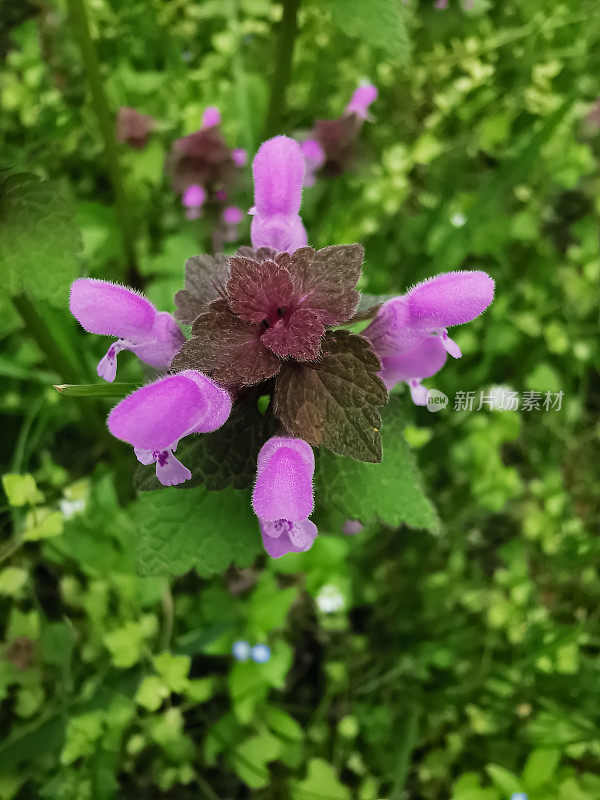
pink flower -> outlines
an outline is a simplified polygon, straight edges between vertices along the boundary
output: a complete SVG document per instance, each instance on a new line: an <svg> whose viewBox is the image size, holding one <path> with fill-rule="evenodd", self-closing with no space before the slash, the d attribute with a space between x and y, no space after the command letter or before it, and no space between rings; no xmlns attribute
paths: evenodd
<svg viewBox="0 0 600 800"><path fill-rule="evenodd" d="M204 111L202 116L201 127L204 129L220 125L221 121L221 116L220 112L218 108L214 106L208 106Z"/></svg>
<svg viewBox="0 0 600 800"><path fill-rule="evenodd" d="M92 333L120 337L110 347L106 355L98 364L98 376L109 382L114 382L117 367L116 358L119 351L126 350L134 353L143 362L157 369L166 369L181 346L185 342L185 338L173 317L168 312L160 312L143 296L128 288L105 281L81 277L72 284L70 296L70 310L85 330Z"/></svg>
<svg viewBox="0 0 600 800"><path fill-rule="evenodd" d="M368 112L368 107L378 98L378 88L371 84L359 86L355 91L345 110L346 113L353 113L365 120L370 119Z"/></svg>
<svg viewBox="0 0 600 800"><path fill-rule="evenodd" d="M230 395L206 376L194 370L187 370L167 376L137 390L125 398L110 412L107 422L111 435L132 445L138 460L143 464L156 463L157 478L164 486L178 485L191 477L191 472L172 455L180 440L192 433L203 433L216 430L224 424L230 414L232 402Z"/></svg>
<svg viewBox="0 0 600 800"><path fill-rule="evenodd" d="M238 167L243 167L247 163L248 155L246 150L242 148L234 148L231 153L234 164Z"/></svg>
<svg viewBox="0 0 600 800"><path fill-rule="evenodd" d="M207 194L203 187L193 184L187 188L182 197L182 204L187 210L186 215L189 220L196 219L200 216L200 210L207 198Z"/></svg>

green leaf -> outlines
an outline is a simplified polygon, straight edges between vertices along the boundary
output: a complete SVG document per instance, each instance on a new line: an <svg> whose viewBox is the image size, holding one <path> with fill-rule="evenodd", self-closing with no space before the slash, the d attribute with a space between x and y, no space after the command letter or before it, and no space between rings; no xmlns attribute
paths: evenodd
<svg viewBox="0 0 600 800"><path fill-rule="evenodd" d="M553 749L539 749L532 752L525 765L523 772L523 779L526 789L531 790L537 789L541 787L552 779L558 766L560 758L560 751Z"/></svg>
<svg viewBox="0 0 600 800"><path fill-rule="evenodd" d="M516 775L505 768L494 764L489 764L485 768L495 786L504 794L509 797L513 794L520 792L522 787L520 779Z"/></svg>
<svg viewBox="0 0 600 800"><path fill-rule="evenodd" d="M314 758L309 761L306 779L299 781L293 781L291 788L291 794L292 800L350 800L351 796L350 790L339 781L333 767L323 759Z"/></svg>
<svg viewBox="0 0 600 800"><path fill-rule="evenodd" d="M367 525L378 520L394 528L404 523L413 527L438 531L439 523L435 510L424 491L420 474L413 455L403 436L403 421L400 402L391 402L382 413L382 427L384 443L382 463L376 464L363 463L336 456L324 450L320 452L316 495L325 506L334 506L349 519L357 519Z"/></svg>
<svg viewBox="0 0 600 800"><path fill-rule="evenodd" d="M43 502L44 498L43 494L37 489L37 485L34 476L28 473L22 475L13 473L7 473L2 476L2 485L10 505L14 507L21 507L25 505L35 505Z"/></svg>
<svg viewBox="0 0 600 800"><path fill-rule="evenodd" d="M257 406L258 394L253 391L237 401L227 422L216 432L187 437L178 448L177 457L192 471L192 479L181 485L180 490L184 491L196 486L205 486L210 490L221 490L230 486L236 489L251 489L255 480L257 458L260 448L276 431L277 423L270 414L262 415ZM164 489L157 479L154 464L146 467L140 466L136 473L136 487L143 492Z"/></svg>
<svg viewBox="0 0 600 800"><path fill-rule="evenodd" d="M384 50L392 56L404 60L409 54L409 43L404 14L400 0L368 0L326 0L325 6L331 10L333 20L346 35L356 38L374 47Z"/></svg>
<svg viewBox="0 0 600 800"><path fill-rule="evenodd" d="M303 439L314 446L323 445L336 453L365 461L376 462L381 461L381 418L377 407L386 404L388 396L385 386L376 374L381 364L364 338L342 330L328 331L322 342L322 355L317 362L285 364L276 380L273 401L273 411L290 433Z"/></svg>
<svg viewBox="0 0 600 800"><path fill-rule="evenodd" d="M169 487L160 492L142 493L137 502L130 507L136 530L139 570L144 575L171 573L177 575L195 568L203 578L223 571L232 563L247 567L261 550L261 544L258 524L252 512L249 493L229 489L216 493L209 492L202 486L185 491Z"/></svg>
<svg viewBox="0 0 600 800"><path fill-rule="evenodd" d="M137 389L140 384L132 383L100 383L98 384L61 384L53 386L62 396L77 397L96 397L119 398L124 397Z"/></svg>
<svg viewBox="0 0 600 800"><path fill-rule="evenodd" d="M42 298L60 306L66 303L68 287L79 271L79 255L82 246L80 233L75 221L76 213L75 205L62 183L42 181L33 174L20 173L0 176L0 272L3 290L12 296L23 293L30 297Z"/></svg>

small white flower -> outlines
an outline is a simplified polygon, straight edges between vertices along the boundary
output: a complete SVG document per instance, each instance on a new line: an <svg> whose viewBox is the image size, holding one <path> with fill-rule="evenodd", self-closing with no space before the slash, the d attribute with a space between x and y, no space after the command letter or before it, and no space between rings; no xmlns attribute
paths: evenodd
<svg viewBox="0 0 600 800"><path fill-rule="evenodd" d="M317 607L324 613L332 613L343 608L345 602L342 594L335 586L327 585L323 586L316 599Z"/></svg>
<svg viewBox="0 0 600 800"><path fill-rule="evenodd" d="M247 641L239 640L233 643L232 649L232 653L235 659L239 661L247 661L250 656L251 652L251 646Z"/></svg>
<svg viewBox="0 0 600 800"><path fill-rule="evenodd" d="M59 507L65 519L69 519L83 511L85 507L85 500L82 498L73 500L63 499L59 501Z"/></svg>
<svg viewBox="0 0 600 800"><path fill-rule="evenodd" d="M256 644L252 649L250 654L252 659L257 663L265 663L269 661L271 657L271 650L267 645L263 644Z"/></svg>
<svg viewBox="0 0 600 800"><path fill-rule="evenodd" d="M450 220L451 224L456 228L462 227L466 224L467 220L466 216L459 212L452 214Z"/></svg>

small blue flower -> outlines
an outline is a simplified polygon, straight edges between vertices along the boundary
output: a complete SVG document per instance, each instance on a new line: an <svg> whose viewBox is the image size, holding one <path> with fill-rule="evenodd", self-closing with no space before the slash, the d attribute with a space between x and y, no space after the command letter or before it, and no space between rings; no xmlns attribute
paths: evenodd
<svg viewBox="0 0 600 800"><path fill-rule="evenodd" d="M526 793L518 792L513 794L510 800L528 800Z"/></svg>
<svg viewBox="0 0 600 800"><path fill-rule="evenodd" d="M239 661L247 661L251 654L251 646L247 641L239 640L233 643L232 649L232 653L235 659Z"/></svg>
<svg viewBox="0 0 600 800"><path fill-rule="evenodd" d="M258 644L253 647L251 651L250 656L256 663L265 663L269 661L271 657L271 649L267 645L263 644Z"/></svg>

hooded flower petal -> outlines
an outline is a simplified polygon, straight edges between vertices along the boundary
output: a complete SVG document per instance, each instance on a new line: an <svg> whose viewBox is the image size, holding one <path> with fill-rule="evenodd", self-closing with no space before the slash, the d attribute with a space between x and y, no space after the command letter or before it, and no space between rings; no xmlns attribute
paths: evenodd
<svg viewBox="0 0 600 800"><path fill-rule="evenodd" d="M306 233L299 215L304 175L304 160L299 144L294 140L284 136L279 136L264 142L258 150L253 163L253 171L255 190L255 204L251 212L254 216L251 229L253 247L272 247L277 250L291 252L307 243Z"/></svg>
<svg viewBox="0 0 600 800"><path fill-rule="evenodd" d="M288 137L278 136L263 143L256 154L253 164L253 171L255 190L255 207L257 215L268 216L279 213L286 215L299 213L301 203L304 168L304 161L298 142Z"/></svg>
<svg viewBox="0 0 600 800"><path fill-rule="evenodd" d="M456 271L442 274L417 284L407 295L410 312L410 323L412 327L429 332L433 332L447 327L466 323L476 318L491 304L494 294L494 280L483 271Z"/></svg>
<svg viewBox="0 0 600 800"><path fill-rule="evenodd" d="M259 452L257 464L257 478L252 497L253 510L261 520L271 521L284 520L299 522L306 519L312 512L314 504L312 482L314 470L314 455L311 447L301 439L282 436L275 436L268 440Z"/></svg>
<svg viewBox="0 0 600 800"><path fill-rule="evenodd" d="M309 519L294 522L284 519L273 521L259 520L263 543L268 554L273 558L279 558L290 552L303 552L310 549L318 533L316 525Z"/></svg>
<svg viewBox="0 0 600 800"><path fill-rule="evenodd" d="M95 279L82 278L75 281L71 288L70 311L86 330L93 333L119 337L98 365L98 375L111 383L116 376L116 355L123 350L128 350L134 353L144 362L157 369L166 369L186 339L172 316L166 312L159 312L146 298L125 287Z"/></svg>
<svg viewBox="0 0 600 800"><path fill-rule="evenodd" d="M355 91L351 99L346 108L346 113L352 113L356 114L363 119L369 119L368 108L378 97L378 88L371 84L359 86Z"/></svg>

